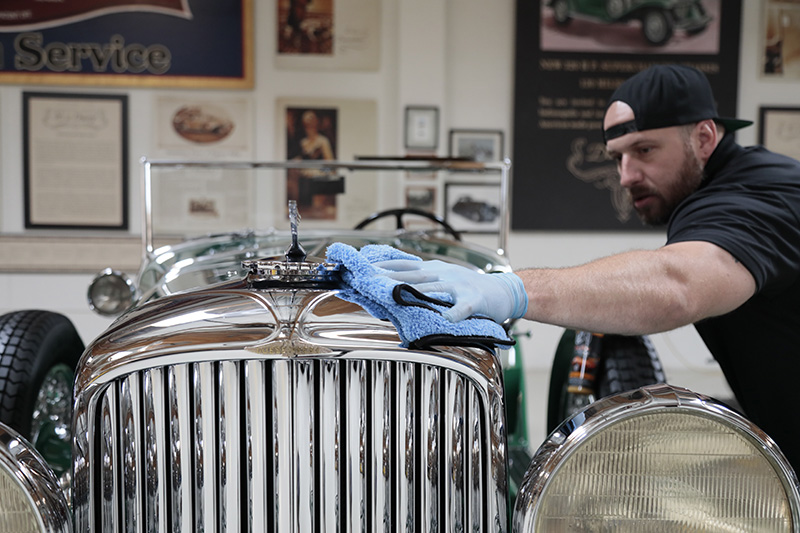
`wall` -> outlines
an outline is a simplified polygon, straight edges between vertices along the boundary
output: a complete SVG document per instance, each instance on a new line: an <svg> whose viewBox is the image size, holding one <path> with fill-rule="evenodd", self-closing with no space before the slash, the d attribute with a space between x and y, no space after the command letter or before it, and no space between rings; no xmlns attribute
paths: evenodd
<svg viewBox="0 0 800 533"><path fill-rule="evenodd" d="M477 128L500 129L506 133L506 151L511 144L514 29L514 0L382 0L382 33L381 68L375 72L288 72L273 68L275 15L274 0L256 0L255 13L256 82L252 94L256 118L254 132L257 159L275 158L274 143L275 99L284 96L374 99L378 105L378 146L381 154L402 154L402 110L408 104L436 105L441 109L440 155L445 155L449 128ZM92 274L61 274L0 273L0 312L29 308L44 308L68 314L87 341L101 332L110 321L93 315L85 306L85 291ZM515 266L563 266L584 262L600 256L635 248L656 248L664 242L660 234L512 233L507 251ZM0 233L22 233L21 92L32 87L0 86ZM761 21L760 2L743 2L739 117L757 120L759 105L800 105L796 82L768 82L758 78L760 25ZM671 382L724 398L729 394L719 371L691 327L653 337ZM527 370L529 427L533 444L543 440L546 393L550 364L561 329L522 321L516 327L522 333L521 348ZM99 92L124 92L130 96L130 189L131 233L139 233L138 158L146 154L151 128L148 112L157 91L146 89L109 90L95 89ZM739 133L742 145L756 142L756 126ZM399 195L399 190L383 190L386 196ZM480 244L493 245L491 239Z"/></svg>

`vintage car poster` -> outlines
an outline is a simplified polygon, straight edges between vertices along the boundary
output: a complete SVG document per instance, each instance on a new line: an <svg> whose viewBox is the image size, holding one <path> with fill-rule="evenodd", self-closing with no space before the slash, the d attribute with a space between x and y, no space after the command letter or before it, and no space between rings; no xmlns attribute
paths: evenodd
<svg viewBox="0 0 800 533"><path fill-rule="evenodd" d="M641 2L608 2L597 0L574 3L518 0L517 7L514 140L512 158L514 164L512 228L516 230L643 230L625 191L620 187L615 165L606 157L601 132L601 125L607 101L616 87L633 74L656 63L677 63L695 66L707 75L717 98L720 114L730 116L736 115L741 8L741 0L694 0L678 13L671 10L669 1L656 1L647 11L635 10Z"/></svg>
<svg viewBox="0 0 800 533"><path fill-rule="evenodd" d="M380 3L373 0L277 0L277 43L276 66L281 69L316 70L377 70L380 64Z"/></svg>
<svg viewBox="0 0 800 533"><path fill-rule="evenodd" d="M371 155L377 152L377 112L375 102L365 100L279 99L277 113L283 120L278 122L276 137L279 155L289 160L330 160L351 161L360 155ZM339 227L353 226L375 211L378 204L378 191L377 174L372 172L353 173L342 170L327 172L294 169L285 172L280 184L281 194L273 195L281 202L275 206L275 213L284 218L289 200L296 200L304 228L329 228L332 221Z"/></svg>
<svg viewBox="0 0 800 533"><path fill-rule="evenodd" d="M58 1L4 0L0 5L0 83L29 84L144 86L227 88L250 88L253 83L252 50L252 0L234 0L223 2L215 0L64 0Z"/></svg>

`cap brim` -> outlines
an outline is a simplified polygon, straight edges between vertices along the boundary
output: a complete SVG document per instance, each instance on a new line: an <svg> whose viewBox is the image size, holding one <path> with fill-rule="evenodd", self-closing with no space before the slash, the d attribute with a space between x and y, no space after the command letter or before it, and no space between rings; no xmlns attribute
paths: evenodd
<svg viewBox="0 0 800 533"><path fill-rule="evenodd" d="M733 131L752 125L753 121L737 119L727 118L720 118L715 119L725 127L726 131Z"/></svg>

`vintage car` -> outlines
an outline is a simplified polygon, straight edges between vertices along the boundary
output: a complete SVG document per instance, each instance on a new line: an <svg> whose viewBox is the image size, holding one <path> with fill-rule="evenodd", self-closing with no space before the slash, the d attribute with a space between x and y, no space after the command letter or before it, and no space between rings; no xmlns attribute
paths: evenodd
<svg viewBox="0 0 800 533"><path fill-rule="evenodd" d="M158 532L327 531L627 531L714 530L737 531L800 531L798 480L774 441L743 417L716 400L664 383L608 394L561 421L534 455L526 439L521 355L514 346L438 335L424 344L403 346L398 325L341 296L348 288L346 267L325 257L330 245L343 242L358 250L368 244L387 244L426 259L449 261L489 274L510 271L503 234L497 251L465 243L446 222L428 213L449 235L402 229L408 210L389 210L367 218L353 230L304 230L291 204L288 230L246 231L206 235L156 247L151 194L160 171L191 173L202 168L343 171L450 171L500 174L502 197L506 198L509 162L384 161L341 162L213 163L143 161L143 264L134 279L114 271L101 272L88 291L96 310L120 316L84 349L67 319L52 312L24 310L0 317L0 407L0 531ZM396 217L397 229L367 229L385 217ZM619 376L599 370L597 382L619 382Z"/></svg>
<svg viewBox="0 0 800 533"><path fill-rule="evenodd" d="M654 45L662 45L671 39L675 31L683 31L689 34L695 34L704 30L711 20L700 0L548 0L548 5L553 9L553 16L557 24L566 25L574 18L585 18L605 23L625 23L636 20L640 21L643 35L648 42Z"/></svg>

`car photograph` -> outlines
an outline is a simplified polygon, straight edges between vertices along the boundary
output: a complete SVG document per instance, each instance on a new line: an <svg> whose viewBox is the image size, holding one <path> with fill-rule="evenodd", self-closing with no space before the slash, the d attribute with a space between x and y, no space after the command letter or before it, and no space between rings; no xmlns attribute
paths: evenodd
<svg viewBox="0 0 800 533"><path fill-rule="evenodd" d="M573 18L582 18L595 21L601 24L615 24L636 21L640 22L642 34L648 43L655 46L663 45L670 40L676 31L681 31L691 35L699 33L706 29L711 20L704 7L701 0L548 0L548 5L552 10L556 25L567 26Z"/></svg>
<svg viewBox="0 0 800 533"><path fill-rule="evenodd" d="M95 339L80 339L66 317L43 310L20 310L0 317L0 488L0 530L58 532L423 531L551 532L568 531L656 532L665 529L800 532L800 492L796 475L772 439L730 406L668 382L647 339L577 333L563 340L564 352L551 380L552 428L545 443L529 442L521 351L514 319L501 324L479 315L454 324L439 316L452 302L416 293L400 282L379 281L375 262L398 258L452 262L488 276L513 271L507 255L509 161L469 162L432 158L405 160L227 162L142 160L142 263L136 274L104 269L86 290L90 307L115 321ZM451 172L495 175L501 182L500 230L497 249L475 245L433 213L413 208L380 210L349 228L307 227L294 200L278 210L276 227L246 228L180 237L159 232L155 198L158 181L211 168L260 178L296 169L339 174L366 172ZM412 230L405 221L420 216L434 227Z"/></svg>

